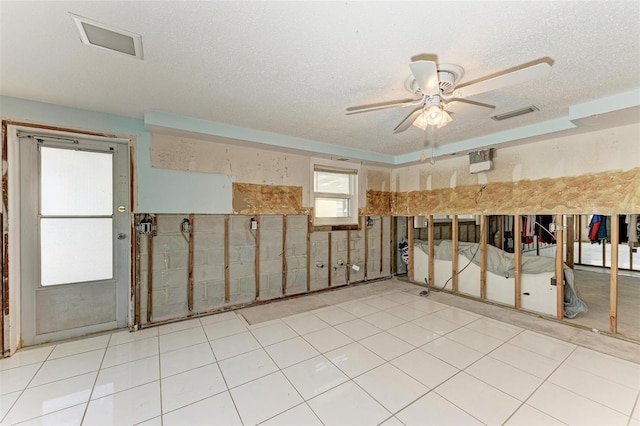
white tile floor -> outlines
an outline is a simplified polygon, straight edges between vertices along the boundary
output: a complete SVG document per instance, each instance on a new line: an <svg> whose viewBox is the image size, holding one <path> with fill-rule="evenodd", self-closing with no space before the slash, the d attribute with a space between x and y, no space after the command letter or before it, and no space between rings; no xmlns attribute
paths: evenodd
<svg viewBox="0 0 640 426"><path fill-rule="evenodd" d="M322 425L407 425L474 424L543 425L547 424L640 425L640 365L404 292L390 291L301 314L250 326L241 316L231 312L143 330L135 333L121 332L22 351L0 362L0 424L171 425L217 424Z"/></svg>

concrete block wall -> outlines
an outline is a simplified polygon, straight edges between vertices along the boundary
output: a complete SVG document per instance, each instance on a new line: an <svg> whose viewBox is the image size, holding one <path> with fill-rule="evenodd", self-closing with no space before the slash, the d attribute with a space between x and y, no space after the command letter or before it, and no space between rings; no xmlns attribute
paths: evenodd
<svg viewBox="0 0 640 426"><path fill-rule="evenodd" d="M201 312L214 309L224 304L225 298L224 253L224 215L195 215L193 224L194 228L194 311Z"/></svg>
<svg viewBox="0 0 640 426"><path fill-rule="evenodd" d="M262 215L259 217L260 237L260 273L259 277L260 289L260 300L267 300L280 297L282 296L283 242L283 215Z"/></svg>
<svg viewBox="0 0 640 426"><path fill-rule="evenodd" d="M347 261L360 267L359 272L349 268L349 283L358 282L378 277L390 275L391 218L376 216L373 227L366 231L369 240L365 241L365 218L361 217L361 229L349 231L319 231L308 234L308 215L193 215L193 311L188 308L189 234L182 235L181 224L189 215L155 214L157 228L153 237L152 287L152 322L182 318L190 315L242 304L271 299L325 289L330 286L338 286L347 284ZM149 263L149 236L135 235L140 242L139 259L139 275L136 283L140 291L140 317L142 325L146 322L148 310L147 301L148 292L147 283ZM229 300L225 302L225 216L228 221L228 278ZM251 230L251 220L254 216L258 221L259 231ZM368 264L365 266L365 242L368 244ZM258 249L259 272L256 278L256 253ZM383 259L383 273L380 272L380 255ZM380 238L383 239L383 252L380 254ZM339 259L343 261L343 266L336 265ZM381 238L380 227L383 222L383 233ZM328 264L330 249L332 264ZM287 280L283 293L283 278ZM307 249L307 236L309 240L309 253ZM307 275L307 261L310 271Z"/></svg>
<svg viewBox="0 0 640 426"><path fill-rule="evenodd" d="M188 243L181 234L181 223L189 215L157 215L157 233L153 240L152 291L152 314L155 321L183 316L188 313L187 300L187 288L186 284L188 277Z"/></svg>
<svg viewBox="0 0 640 426"><path fill-rule="evenodd" d="M255 267L256 237L255 231L251 230L251 220L252 216L234 215L229 215L229 304L236 304L252 302L256 300Z"/></svg>
<svg viewBox="0 0 640 426"><path fill-rule="evenodd" d="M286 294L289 295L303 293L307 291L307 269L306 265L307 261L307 243L306 243L308 228L308 215L286 215L286 222L287 229L286 234L286 265L287 269L286 286Z"/></svg>
<svg viewBox="0 0 640 426"><path fill-rule="evenodd" d="M359 270L357 271L351 267L349 267L349 283L363 281L365 278L365 237L366 217L362 216L359 218L360 224L360 230L349 231L348 235L349 237L349 264L358 266Z"/></svg>
<svg viewBox="0 0 640 426"><path fill-rule="evenodd" d="M310 290L313 291L324 289L329 286L328 281L332 266L328 264L329 260L328 232L313 232L310 236Z"/></svg>
<svg viewBox="0 0 640 426"><path fill-rule="evenodd" d="M347 231L333 231L331 234L331 271L330 269L331 277L331 286L337 286L347 284L347 278L346 271L348 243L347 236ZM342 266L338 265L342 262Z"/></svg>

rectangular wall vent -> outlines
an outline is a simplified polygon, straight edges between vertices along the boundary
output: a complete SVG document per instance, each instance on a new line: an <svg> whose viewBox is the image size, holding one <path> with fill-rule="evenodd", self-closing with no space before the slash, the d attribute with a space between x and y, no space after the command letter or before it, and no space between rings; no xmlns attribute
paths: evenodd
<svg viewBox="0 0 640 426"><path fill-rule="evenodd" d="M515 117L533 112L540 110L536 106L532 105L527 107L515 110L505 113L492 116L490 118L496 121L499 121Z"/></svg>
<svg viewBox="0 0 640 426"><path fill-rule="evenodd" d="M88 45L102 49L111 51L142 59L142 42L141 35L119 29L76 15L69 13L79 32L82 43Z"/></svg>

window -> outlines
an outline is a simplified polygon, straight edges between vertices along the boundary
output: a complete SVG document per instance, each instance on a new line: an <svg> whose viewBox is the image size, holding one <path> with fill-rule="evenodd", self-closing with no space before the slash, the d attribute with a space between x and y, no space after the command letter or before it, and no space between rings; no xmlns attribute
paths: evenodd
<svg viewBox="0 0 640 426"><path fill-rule="evenodd" d="M314 225L358 225L358 169L335 167L324 162L320 165L316 162L313 166L313 192L312 196L314 205Z"/></svg>

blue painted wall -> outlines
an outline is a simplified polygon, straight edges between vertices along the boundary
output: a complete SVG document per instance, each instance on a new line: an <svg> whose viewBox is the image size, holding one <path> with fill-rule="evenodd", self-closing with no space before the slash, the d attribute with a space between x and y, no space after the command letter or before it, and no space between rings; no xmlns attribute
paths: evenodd
<svg viewBox="0 0 640 426"><path fill-rule="evenodd" d="M133 207L134 212L151 213L231 213L231 187L234 180L232 176L204 173L196 173L152 168L150 162L150 134L143 120L83 110L4 96L0 96L0 116L4 120L37 124L112 134L123 137L136 137L136 153L135 164L137 177L136 200L138 205Z"/></svg>

